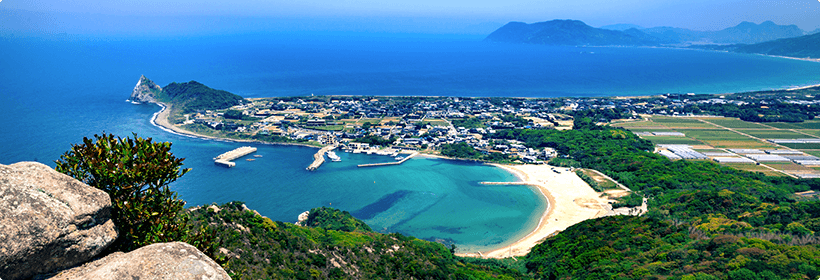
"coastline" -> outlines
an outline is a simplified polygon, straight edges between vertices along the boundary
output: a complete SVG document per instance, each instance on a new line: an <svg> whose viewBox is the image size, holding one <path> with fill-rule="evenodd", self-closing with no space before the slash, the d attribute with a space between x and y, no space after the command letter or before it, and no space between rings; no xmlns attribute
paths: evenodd
<svg viewBox="0 0 820 280"><path fill-rule="evenodd" d="M518 240L504 247L485 252L465 253L455 254L464 257L491 258L502 258L524 256L535 246L547 238L571 226L586 220L600 217L607 213L605 206L607 202L596 192L573 172L566 171L566 168L556 167L548 165L511 165L489 164L501 168L513 174L521 180L520 185L526 185L537 189L548 202L547 206L534 230ZM553 168L559 169L561 173L553 172Z"/></svg>

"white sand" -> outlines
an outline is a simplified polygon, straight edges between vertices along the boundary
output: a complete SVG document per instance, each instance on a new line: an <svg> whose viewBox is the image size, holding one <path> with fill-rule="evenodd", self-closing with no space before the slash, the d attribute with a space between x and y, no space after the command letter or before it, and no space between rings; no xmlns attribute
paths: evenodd
<svg viewBox="0 0 820 280"><path fill-rule="evenodd" d="M607 213L605 206L607 204L606 199L600 198L600 194L596 192L573 172L567 171L567 168L555 167L547 165L494 165L517 175L524 183L538 188L547 199L549 203L548 207L535 230L523 238L508 246L503 248L487 252L458 254L462 256L497 258L526 255L534 246L550 236L571 226L586 220L600 217ZM553 171L553 168L561 172L560 174Z"/></svg>

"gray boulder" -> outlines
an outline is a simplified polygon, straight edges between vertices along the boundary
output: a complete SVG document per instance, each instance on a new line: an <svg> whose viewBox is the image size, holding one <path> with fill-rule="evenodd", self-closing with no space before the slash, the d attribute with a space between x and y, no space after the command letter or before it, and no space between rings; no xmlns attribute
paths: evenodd
<svg viewBox="0 0 820 280"><path fill-rule="evenodd" d="M117 252L98 260L79 267L64 271L54 276L48 280L73 279L138 279L142 280L161 279L176 280L189 279L206 280L231 279L222 267L191 245L181 242L172 242L170 243L159 243L146 246L128 253Z"/></svg>
<svg viewBox="0 0 820 280"><path fill-rule="evenodd" d="M0 165L0 278L7 280L24 279L36 275L74 266L89 260L101 252L117 238L117 230L110 218L111 204L110 198L105 192L82 183L69 176L60 173L43 164L34 162L23 162L10 165Z"/></svg>

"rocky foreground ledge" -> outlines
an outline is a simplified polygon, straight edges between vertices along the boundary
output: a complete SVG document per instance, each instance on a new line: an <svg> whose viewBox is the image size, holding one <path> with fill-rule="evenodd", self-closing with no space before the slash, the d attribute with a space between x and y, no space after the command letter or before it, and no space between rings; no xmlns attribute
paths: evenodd
<svg viewBox="0 0 820 280"><path fill-rule="evenodd" d="M111 200L105 192L89 186L40 163L22 162L9 165L0 165L0 279L7 280L27 279L42 274L54 275L54 279L230 279L226 272L212 260L192 246L181 242L153 244L128 253L116 253L105 256L98 255L117 239L116 227L111 219ZM65 271L61 270L77 266L97 258L102 258L86 265Z"/></svg>

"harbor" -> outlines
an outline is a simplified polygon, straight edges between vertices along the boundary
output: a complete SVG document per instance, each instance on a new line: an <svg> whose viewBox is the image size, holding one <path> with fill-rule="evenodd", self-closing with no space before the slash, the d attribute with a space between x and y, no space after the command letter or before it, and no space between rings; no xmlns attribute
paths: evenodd
<svg viewBox="0 0 820 280"><path fill-rule="evenodd" d="M215 164L221 165L230 168L236 165L233 161L234 160L255 152L257 151L257 147L243 146L222 154L214 158Z"/></svg>

